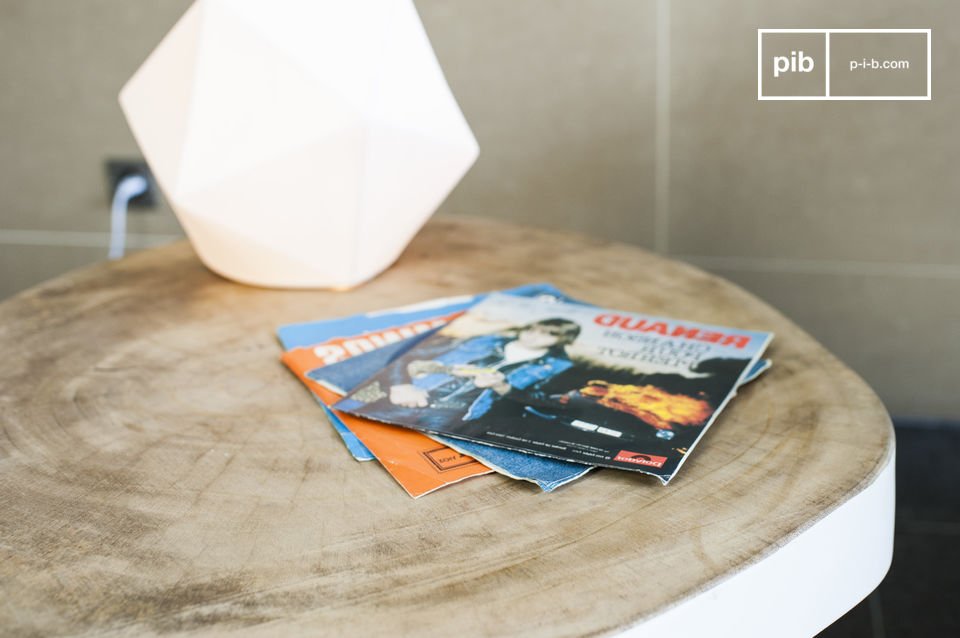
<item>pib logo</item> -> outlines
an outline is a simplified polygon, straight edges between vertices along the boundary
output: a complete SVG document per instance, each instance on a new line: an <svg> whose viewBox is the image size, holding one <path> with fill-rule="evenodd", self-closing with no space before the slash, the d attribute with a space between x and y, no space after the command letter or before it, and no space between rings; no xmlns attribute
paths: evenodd
<svg viewBox="0 0 960 638"><path fill-rule="evenodd" d="M657 468L661 468L668 458L665 457L622 450L612 459L616 461Z"/></svg>
<svg viewBox="0 0 960 638"><path fill-rule="evenodd" d="M758 95L761 99L794 98L798 96L813 97L823 97L826 92L827 66L824 62L826 58L826 34L819 32L772 30L760 29L758 33Z"/></svg>
<svg viewBox="0 0 960 638"><path fill-rule="evenodd" d="M773 56L773 77L777 78L783 73L792 72L811 73L815 66L814 58L801 51L791 51L789 56Z"/></svg>

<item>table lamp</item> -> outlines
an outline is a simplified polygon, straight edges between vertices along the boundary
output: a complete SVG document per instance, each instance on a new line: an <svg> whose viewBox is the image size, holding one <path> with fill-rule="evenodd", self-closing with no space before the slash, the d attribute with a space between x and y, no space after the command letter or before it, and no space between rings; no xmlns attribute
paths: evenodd
<svg viewBox="0 0 960 638"><path fill-rule="evenodd" d="M411 0L196 0L120 93L120 102L135 137L160 186L202 261L213 271L240 282L261 286L347 288L364 282L390 265L476 160L479 147L450 90Z"/></svg>

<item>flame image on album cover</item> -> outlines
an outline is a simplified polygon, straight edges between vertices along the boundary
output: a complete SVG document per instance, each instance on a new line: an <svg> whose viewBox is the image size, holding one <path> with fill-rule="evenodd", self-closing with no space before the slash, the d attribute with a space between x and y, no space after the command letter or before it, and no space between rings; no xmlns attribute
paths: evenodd
<svg viewBox="0 0 960 638"><path fill-rule="evenodd" d="M666 484L766 349L772 334L735 329L552 301L492 295L361 384L335 407L348 413L425 432L464 439L590 465L605 466L653 474Z"/></svg>

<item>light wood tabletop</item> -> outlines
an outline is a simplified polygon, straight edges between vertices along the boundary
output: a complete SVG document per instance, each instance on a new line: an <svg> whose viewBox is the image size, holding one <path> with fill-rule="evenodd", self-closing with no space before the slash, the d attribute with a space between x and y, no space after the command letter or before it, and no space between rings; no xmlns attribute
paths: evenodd
<svg viewBox="0 0 960 638"><path fill-rule="evenodd" d="M894 437L884 406L862 380L789 320L745 291L715 276L637 248L563 233L466 218L432 220L394 266L372 282L349 292L264 290L232 283L206 270L185 241L70 273L0 303L0 635L160 635L175 634L429 636L514 635L811 636L855 605L884 577L892 554ZM377 463L355 463L302 385L281 365L274 330L280 325L543 281L597 305L776 333L769 373L740 391L669 487L638 473L603 469L552 493L496 475L480 476L413 501Z"/></svg>

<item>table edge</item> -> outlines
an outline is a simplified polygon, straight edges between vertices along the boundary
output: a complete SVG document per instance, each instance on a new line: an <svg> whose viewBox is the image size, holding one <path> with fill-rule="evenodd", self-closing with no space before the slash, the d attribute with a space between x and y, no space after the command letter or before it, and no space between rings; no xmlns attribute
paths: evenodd
<svg viewBox="0 0 960 638"><path fill-rule="evenodd" d="M726 575L629 627L610 633L618 638L650 638L666 635L678 637L723 636L814 636L855 606L875 589L886 575L892 562L895 518L895 447L892 443L871 475L833 509L798 529L784 542L753 558L737 571ZM790 571L791 579L782 578L784 571Z"/></svg>

